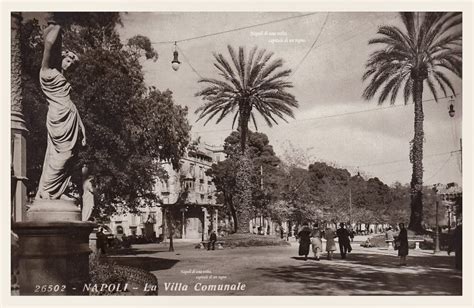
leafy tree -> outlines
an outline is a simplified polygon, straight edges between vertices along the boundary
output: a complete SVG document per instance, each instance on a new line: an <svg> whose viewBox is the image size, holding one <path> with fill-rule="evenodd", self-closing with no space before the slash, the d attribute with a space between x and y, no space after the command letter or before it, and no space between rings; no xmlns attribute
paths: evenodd
<svg viewBox="0 0 474 308"><path fill-rule="evenodd" d="M144 37L135 37L126 45L122 45L115 28L120 22L120 16L115 13L80 13L69 15L55 14L56 21L64 23L63 45L79 54L80 63L67 77L72 86L71 97L78 109L86 128L88 145L79 155L76 169L85 162L96 177L96 187L100 212L106 215L113 213L116 205L123 204L133 210L140 206L157 202L157 197L154 192L154 183L157 177L163 176L164 172L157 163L160 160L170 161L176 169L188 143L190 127L186 119L188 109L174 104L171 91L160 91L153 87L148 89L145 85L139 58L143 54L137 51L142 50L147 58L156 59L157 55ZM41 30L36 20L25 22L22 53L28 68L25 72L25 114L30 132L28 151L29 162L28 169L28 176L32 184L30 189L35 189L39 178L44 157L46 141L46 129L44 123L47 105L39 87L38 76L42 51ZM76 176L76 184L81 180Z"/></svg>
<svg viewBox="0 0 474 308"><path fill-rule="evenodd" d="M224 146L224 152L228 155L226 159L213 165L207 174L212 177L221 198L228 207L234 221L234 232L248 232L248 223L252 214L268 214L267 206L272 195L271 191L275 186L275 180L273 176L281 162L275 154L272 147L269 143L268 137L264 133L249 132L249 141L245 164L242 164L242 156L240 150L240 131L234 131L225 139ZM244 181L239 180L243 177L249 181ZM246 165L246 169L241 167ZM248 185L243 188L242 185Z"/></svg>
<svg viewBox="0 0 474 308"><path fill-rule="evenodd" d="M372 77L362 96L368 100L372 99L380 89L378 103L381 104L390 97L390 103L394 104L399 92L403 88L403 93L405 104L412 96L414 103L414 137L411 143L410 160L413 167L411 183L411 214L409 228L416 231L422 231L423 209L422 195L423 179L423 141L424 137L423 124L424 117L423 108L423 89L426 84L434 97L437 101L439 88L447 96L449 90L455 96L455 92L451 80L451 75L462 77L462 16L460 12L447 13L439 12L417 13L404 12L400 14L405 30L394 26L381 26L377 32L380 36L369 41L369 44L381 44L385 46L373 52L369 58L363 80Z"/></svg>
<svg viewBox="0 0 474 308"><path fill-rule="evenodd" d="M314 200L317 205L323 209L325 220L333 222L350 220L347 198L349 194L349 190L347 184L350 174L346 169L342 169L331 166L323 162L315 162L309 166L308 170L310 175L310 183Z"/></svg>

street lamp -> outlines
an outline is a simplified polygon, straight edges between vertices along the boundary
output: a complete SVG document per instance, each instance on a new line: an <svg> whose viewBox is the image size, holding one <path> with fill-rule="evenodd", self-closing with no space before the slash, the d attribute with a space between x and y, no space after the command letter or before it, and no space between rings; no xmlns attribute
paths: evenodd
<svg viewBox="0 0 474 308"><path fill-rule="evenodd" d="M454 117L455 116L454 103L455 102L452 96L451 96L449 109L448 113L450 117Z"/></svg>
<svg viewBox="0 0 474 308"><path fill-rule="evenodd" d="M178 56L177 45L175 41L175 49L173 53L173 60L171 61L173 70L176 71L179 69L181 63L178 59Z"/></svg>

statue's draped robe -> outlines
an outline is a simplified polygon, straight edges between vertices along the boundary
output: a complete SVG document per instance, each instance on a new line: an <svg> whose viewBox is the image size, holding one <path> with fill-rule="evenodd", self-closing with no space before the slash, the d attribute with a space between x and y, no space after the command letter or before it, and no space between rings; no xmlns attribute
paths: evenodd
<svg viewBox="0 0 474 308"><path fill-rule="evenodd" d="M89 177L83 182L83 191L82 200L83 204L82 209L82 220L84 221L88 221L92 213L92 211L94 207L94 192L93 188L92 179L93 178Z"/></svg>
<svg viewBox="0 0 474 308"><path fill-rule="evenodd" d="M74 154L74 148L79 140L81 119L76 107L71 100L69 94L71 87L62 74L57 69L42 69L40 72L40 82L43 93L45 94L48 102L48 109L46 125L48 133L47 140L47 148L37 194L36 198L47 199L58 199L65 191L69 184L71 177L69 167L70 161Z"/></svg>

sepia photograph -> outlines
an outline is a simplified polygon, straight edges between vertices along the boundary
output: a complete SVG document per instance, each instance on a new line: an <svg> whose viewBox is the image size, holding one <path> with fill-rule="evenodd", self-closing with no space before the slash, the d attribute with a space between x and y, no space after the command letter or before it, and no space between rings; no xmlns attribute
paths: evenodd
<svg viewBox="0 0 474 308"><path fill-rule="evenodd" d="M8 154L11 183L10 207L10 297L15 298L38 296L238 296L314 296L425 296L462 297L466 277L471 281L471 270L463 274L463 244L472 248L471 228L463 240L463 186L463 156L463 23L466 16L462 10L362 11L291 10L284 11L178 11L36 10L10 11L10 150Z"/></svg>

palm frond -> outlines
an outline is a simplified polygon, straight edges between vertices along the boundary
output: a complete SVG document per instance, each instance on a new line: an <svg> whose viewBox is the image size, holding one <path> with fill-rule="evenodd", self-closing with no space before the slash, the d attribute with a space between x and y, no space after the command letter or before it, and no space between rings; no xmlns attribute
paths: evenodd
<svg viewBox="0 0 474 308"><path fill-rule="evenodd" d="M245 51L243 47L239 47L239 59L238 57L239 63L239 76L242 83L243 88L246 89L247 87L247 85L245 81Z"/></svg>
<svg viewBox="0 0 474 308"><path fill-rule="evenodd" d="M400 15L404 24L406 29L409 36L412 41L415 41L416 33L415 25L414 20L414 13L412 12L401 12Z"/></svg>
<svg viewBox="0 0 474 308"><path fill-rule="evenodd" d="M239 117L239 112L236 112L236 113L233 119L232 125L232 129L234 129L235 123L236 121Z"/></svg>
<svg viewBox="0 0 474 308"><path fill-rule="evenodd" d="M453 86L451 82L444 73L438 70L434 72L435 76L437 76L451 91L453 95L455 95L455 91Z"/></svg>
<svg viewBox="0 0 474 308"><path fill-rule="evenodd" d="M257 46L254 46L251 50L248 58L245 73L244 84L248 85L248 82L250 77L250 73L253 66L253 62L255 54L257 50Z"/></svg>
<svg viewBox="0 0 474 308"><path fill-rule="evenodd" d="M408 78L405 84L404 91L404 100L405 106L408 102L411 95L412 97L413 89L413 79L409 78Z"/></svg>
<svg viewBox="0 0 474 308"><path fill-rule="evenodd" d="M258 129L255 117L253 112L251 112L250 116L252 120L256 131L258 131Z"/></svg>
<svg viewBox="0 0 474 308"><path fill-rule="evenodd" d="M447 93L446 88L443 81L441 79L438 74L438 72L434 71L433 74L432 74L436 81L437 81L438 85L441 89L445 97L447 96Z"/></svg>
<svg viewBox="0 0 474 308"><path fill-rule="evenodd" d="M438 94L435 86L431 77L429 76L426 80L429 88L436 102L438 102Z"/></svg>
<svg viewBox="0 0 474 308"><path fill-rule="evenodd" d="M399 49L415 52L416 52L416 49L415 42L411 41L410 38L399 29L395 27L391 26L382 26L378 28L378 33L386 36L390 38L395 42L397 42L397 46L404 47Z"/></svg>
<svg viewBox="0 0 474 308"><path fill-rule="evenodd" d="M392 94L390 100L390 104L393 105L395 104L396 98L398 94L398 92L402 84L406 81L408 74L404 74L399 78L397 83L395 85L392 90Z"/></svg>
<svg viewBox="0 0 474 308"><path fill-rule="evenodd" d="M396 74L395 76L391 78L388 82L386 82L379 96L378 104L381 105L385 100L388 96L394 89L397 85L398 84L400 84L403 79L401 75L400 74Z"/></svg>

